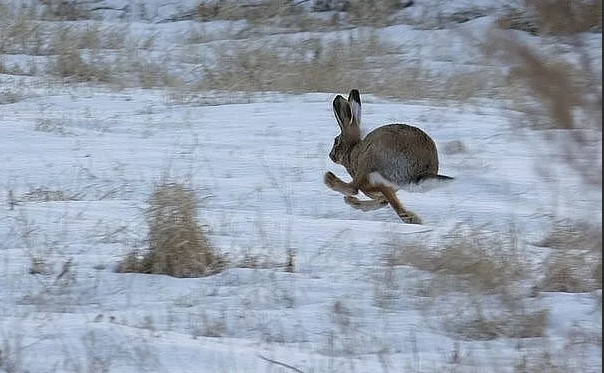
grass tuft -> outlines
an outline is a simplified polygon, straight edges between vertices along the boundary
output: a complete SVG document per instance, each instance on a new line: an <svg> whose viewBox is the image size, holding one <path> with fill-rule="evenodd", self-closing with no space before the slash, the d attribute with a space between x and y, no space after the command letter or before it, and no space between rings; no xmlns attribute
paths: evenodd
<svg viewBox="0 0 604 373"><path fill-rule="evenodd" d="M197 218L197 201L194 191L185 185L178 183L162 183L156 187L149 201L150 205L146 213L149 227L148 240L150 249L144 255L134 252L128 255L118 267L118 272L135 272L157 274L165 274L176 277L198 277L211 275L219 272L224 268L226 261L212 246Z"/></svg>
<svg viewBox="0 0 604 373"><path fill-rule="evenodd" d="M388 265L409 265L421 270L432 272L440 276L449 278L454 275L457 279L454 284L461 285L467 289L490 293L500 290L521 279L525 276L526 270L520 257L516 241L512 238L506 238L502 236L496 236L473 230L467 233L461 232L456 232L449 241L444 243L441 248L435 249L419 243L397 248L388 255L387 259Z"/></svg>
<svg viewBox="0 0 604 373"><path fill-rule="evenodd" d="M583 222L578 222L565 219L556 222L552 230L548 236L537 243L537 246L548 247L559 250L584 250L598 252L602 252L602 233L601 226L595 226L591 224Z"/></svg>
<svg viewBox="0 0 604 373"><path fill-rule="evenodd" d="M548 292L567 292L571 293L588 292L602 288L602 259L601 252L595 255L591 255L588 253L575 252L577 253L561 252L550 255L544 277L537 286L537 290Z"/></svg>
<svg viewBox="0 0 604 373"><path fill-rule="evenodd" d="M490 340L502 337L515 338L529 338L545 336L549 314L547 309L536 307L522 290L522 284L530 275L523 256L523 249L516 231L495 234L476 230L459 230L455 229L444 242L434 247L423 243L419 243L397 246L387 257L387 262L390 266L407 265L429 273L421 274L418 293L430 297L425 310L436 317L439 327L458 338L473 340Z"/></svg>
<svg viewBox="0 0 604 373"><path fill-rule="evenodd" d="M352 1L348 9L349 13L350 22L357 25L374 26L387 26L393 24L392 15L404 7L400 0L358 0L356 1Z"/></svg>
<svg viewBox="0 0 604 373"><path fill-rule="evenodd" d="M41 0L40 3L42 3L44 7L42 18L46 20L55 21L67 21L86 20L92 18L90 13L84 6L85 3L76 1L60 0Z"/></svg>
<svg viewBox="0 0 604 373"><path fill-rule="evenodd" d="M547 261L544 276L537 286L537 290L553 292L588 292L602 288L602 234L601 227L585 223L563 220L557 222L548 236L536 244L539 246L551 248L555 250L549 257Z"/></svg>

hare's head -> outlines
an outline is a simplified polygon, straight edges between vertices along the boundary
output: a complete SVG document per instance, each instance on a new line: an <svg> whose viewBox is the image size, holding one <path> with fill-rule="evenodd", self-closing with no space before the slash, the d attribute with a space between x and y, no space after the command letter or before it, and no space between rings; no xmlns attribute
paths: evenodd
<svg viewBox="0 0 604 373"><path fill-rule="evenodd" d="M341 132L335 139L331 150L329 156L332 161L339 164L345 164L349 158L349 155L353 147L360 142L361 138L360 122L361 118L361 104L359 91L355 89L350 91L348 99L346 99L340 95L336 96L333 102L333 110Z"/></svg>

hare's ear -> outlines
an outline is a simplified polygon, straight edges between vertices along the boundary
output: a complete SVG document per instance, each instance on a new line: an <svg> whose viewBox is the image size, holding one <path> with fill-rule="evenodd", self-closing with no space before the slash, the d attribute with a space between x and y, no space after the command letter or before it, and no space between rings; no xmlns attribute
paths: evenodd
<svg viewBox="0 0 604 373"><path fill-rule="evenodd" d="M342 133L346 132L348 128L350 128L352 124L353 115L350 104L345 98L338 94L333 101L333 110L336 118L341 129Z"/></svg>
<svg viewBox="0 0 604 373"><path fill-rule="evenodd" d="M361 103L360 94L358 90L356 89L352 89L354 90L351 90L348 97L348 101L351 107L351 108L353 115L353 119L356 120L357 125L361 126Z"/></svg>

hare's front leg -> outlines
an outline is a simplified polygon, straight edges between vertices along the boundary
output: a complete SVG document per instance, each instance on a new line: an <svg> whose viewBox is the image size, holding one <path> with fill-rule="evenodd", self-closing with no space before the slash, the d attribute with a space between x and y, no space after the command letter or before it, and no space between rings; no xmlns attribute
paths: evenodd
<svg viewBox="0 0 604 373"><path fill-rule="evenodd" d="M363 211L370 211L379 209L385 207L389 204L388 200L378 191L371 186L366 184L360 188L363 193L371 199L367 200L361 200L355 197L351 196L345 196L345 202L354 208L359 209Z"/></svg>
<svg viewBox="0 0 604 373"><path fill-rule="evenodd" d="M388 200L381 198L365 200L361 200L353 196L348 195L344 197L346 203L354 208L359 209L365 212L370 211L376 210L384 207L388 205Z"/></svg>
<svg viewBox="0 0 604 373"><path fill-rule="evenodd" d="M327 186L331 189L347 196L357 195L359 188L354 186L352 183L347 183L343 181L331 172L327 172L324 176L324 181Z"/></svg>
<svg viewBox="0 0 604 373"><path fill-rule="evenodd" d="M360 200L356 197L354 195L358 194L359 188L354 185L354 179L352 183L347 183L343 181L331 172L327 172L324 177L324 182L329 188L345 195L344 199L346 203L355 208L364 211L372 211L384 207L388 205L388 200L379 192L376 193L363 190L364 193L372 199L368 200Z"/></svg>

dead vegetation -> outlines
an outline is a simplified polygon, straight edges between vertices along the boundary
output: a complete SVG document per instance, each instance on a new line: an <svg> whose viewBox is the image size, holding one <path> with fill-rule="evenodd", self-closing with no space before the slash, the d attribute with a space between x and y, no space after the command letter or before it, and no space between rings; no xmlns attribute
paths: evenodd
<svg viewBox="0 0 604 373"><path fill-rule="evenodd" d="M590 31L601 32L601 1L589 0L572 2L560 0L525 0L527 12L521 17L501 20L497 29L492 30L484 46L487 56L501 61L509 69L506 78L514 107L521 115L512 119L516 126L538 130L558 151L557 157L547 161L571 167L589 185L602 186L601 148L602 144L602 95L601 70L582 33ZM554 249L546 261L542 277L536 287L536 291L588 292L601 288L602 237L601 226L565 220L556 222L548 237L536 244ZM557 37L560 43L557 48L545 48L528 42L506 29L519 29L533 34Z"/></svg>
<svg viewBox="0 0 604 373"><path fill-rule="evenodd" d="M480 303L476 303L473 307L469 308L469 312L455 313L452 315L445 316L446 324L445 326L448 331L465 339L478 340L492 340L500 337L515 338L530 338L545 337L548 325L549 313L548 309L539 309L534 311L530 311L524 308L512 309L505 309L497 311L487 311Z"/></svg>
<svg viewBox="0 0 604 373"><path fill-rule="evenodd" d="M45 202L68 201L76 201L81 199L81 196L75 193L71 193L61 190L57 190L44 187L38 187L30 190L24 193L18 198L13 198L13 203L38 202Z"/></svg>
<svg viewBox="0 0 604 373"><path fill-rule="evenodd" d="M602 262L601 255L588 255L584 253L554 253L549 257L544 277L537 286L535 290L549 292L566 292L570 293L587 292L602 288Z"/></svg>
<svg viewBox="0 0 604 373"><path fill-rule="evenodd" d="M597 61L579 32L584 31L582 15L564 8L572 3L564 1L555 1L556 7L548 8L543 1L530 1L537 17L547 24L557 20L564 23L558 27L564 30L565 38L561 41L566 50L562 55L559 49L551 49L539 48L520 39L517 34L502 29L502 25L490 33L484 46L487 57L498 61L504 64L508 72L505 77L510 97L521 116L512 119L517 125L539 130L556 145L560 152L561 159L582 175L587 183L602 186L601 142L602 126L602 101L601 68L597 69ZM601 0L599 6L599 22L601 26Z"/></svg>
<svg viewBox="0 0 604 373"><path fill-rule="evenodd" d="M427 297L425 312L438 320L436 325L459 338L475 340L491 340L499 337L520 338L540 337L545 335L549 313L547 309L540 308L531 302L522 291L522 283L531 277L524 259L525 249L519 241L517 232L512 231L501 234L490 233L473 229L467 230L458 229L452 232L442 243L431 245L424 243L395 244L386 259L388 266L410 266L427 273L428 279L417 283L416 294Z"/></svg>
<svg viewBox="0 0 604 373"><path fill-rule="evenodd" d="M62 0L39 0L43 7L42 15L42 19L46 20L61 21L71 21L91 19L91 12L86 8L84 3L76 1Z"/></svg>
<svg viewBox="0 0 604 373"><path fill-rule="evenodd" d="M38 17L23 11L19 12L13 11L12 17L7 17L5 22L0 22L0 58L0 73L19 75L44 76L55 78L67 84L84 82L108 85L114 88L135 87L149 88L156 87L173 87L181 85L181 80L171 73L167 63L168 55L150 57L153 38L137 38L126 25L107 27L100 22L92 21L86 25L40 21ZM8 67L2 60L1 54L13 55L20 54L32 56L32 63L23 62ZM42 57L35 63L33 56Z"/></svg>
<svg viewBox="0 0 604 373"><path fill-rule="evenodd" d="M548 237L538 244L552 250L542 265L532 267L527 260L527 250L514 229L504 233L490 233L474 229L453 231L442 241L432 244L422 242L394 244L386 259L387 267L410 266L425 272L416 283L415 293L428 299L423 306L426 312L438 319L437 324L456 336L476 340L489 340L503 336L513 338L529 338L545 336L550 311L538 307L538 296L540 292L591 292L602 288L601 227L564 221L556 224ZM535 284L530 293L526 286L529 282ZM393 276L391 269L382 282ZM389 285L396 292L396 285ZM392 291L385 293L391 296Z"/></svg>
<svg viewBox="0 0 604 373"><path fill-rule="evenodd" d="M93 61L87 61L80 50L73 46L69 45L70 41L65 40L66 45L63 45L51 66L53 73L62 78L68 79L72 82L79 82L92 81L102 83L106 83L110 82L113 76L111 67L99 60Z"/></svg>
<svg viewBox="0 0 604 373"><path fill-rule="evenodd" d="M355 1L351 1L349 6L345 9L349 12L349 20L352 24L361 25L382 26L386 26L393 23L392 17L396 12L404 7L406 3L398 0L359 0Z"/></svg>
<svg viewBox="0 0 604 373"><path fill-rule="evenodd" d="M299 15L302 13L302 8L298 6L294 1L288 0L264 0L260 2L252 3L244 3L233 0L219 0L214 2L200 2L196 8L196 19L201 21L216 20L247 20L253 23L259 23L278 16Z"/></svg>
<svg viewBox="0 0 604 373"><path fill-rule="evenodd" d="M594 226L589 224L564 220L556 223L549 235L538 243L539 246L552 248L554 251L549 255L543 277L537 285L535 290L553 292L588 292L602 288L602 234L601 227Z"/></svg>
<svg viewBox="0 0 604 373"><path fill-rule="evenodd" d="M537 243L537 246L548 247L558 250L580 250L597 253L602 251L602 232L601 227L587 222L564 219L556 221L548 236Z"/></svg>
<svg viewBox="0 0 604 373"><path fill-rule="evenodd" d="M202 66L201 75L195 88L203 90L212 89L249 92L280 91L297 93L304 92L321 92L346 91L353 86L362 86L366 91L397 99L432 98L465 100L472 97L488 97L493 82L488 79L475 79L475 75L481 73L465 71L443 72L432 71L424 65L421 59L402 50L415 50L393 45L380 39L376 32L368 31L329 40L313 37L299 42L284 38L267 42L218 44L210 54L216 58Z"/></svg>
<svg viewBox="0 0 604 373"><path fill-rule="evenodd" d="M249 23L242 31L236 27L225 31L232 40L227 43L207 40L196 31L178 47L169 52L153 50L153 37L138 41L127 26L112 28L102 27L102 23L93 20L88 24L58 25L30 12L16 10L0 26L3 36L0 41L0 52L48 57L34 70L27 72L28 63L15 68L6 65L2 70L38 75L46 73L68 84L85 82L107 85L113 88L138 87L148 88L168 87L184 91L213 90L248 92L281 91L296 93L346 91L352 86L362 86L366 92L399 99L431 98L465 100L469 98L493 96L494 74L476 64L471 69L433 70L423 61L417 45L396 45L383 41L371 27L363 31L346 31L355 24L382 26L388 23L388 15L403 6L404 2L393 1L368 3L355 1L345 5L329 4L344 12L336 11L332 18L313 15L297 2L268 0L249 5L227 0L200 3L193 18L200 21L221 19L231 21L246 19ZM292 32L313 31L311 35L301 40L290 37ZM317 32L342 30L336 38ZM488 75L488 79L475 79L480 74ZM223 37L215 35L209 39Z"/></svg>
<svg viewBox="0 0 604 373"><path fill-rule="evenodd" d="M155 274L165 274L176 277L198 277L211 275L221 271L226 266L226 261L211 244L204 230L197 217L197 199L194 190L180 183L165 182L157 185L150 199L146 215L149 228L148 237L149 248L146 253L134 252L128 255L117 268L117 272L133 272Z"/></svg>
<svg viewBox="0 0 604 373"><path fill-rule="evenodd" d="M534 35L555 35L559 36L572 35L583 32L602 32L602 0L580 0L576 1L560 0L524 0L523 7L514 9L504 16L499 19L499 25L501 28L518 30L528 32Z"/></svg>
<svg viewBox="0 0 604 373"><path fill-rule="evenodd" d="M451 286L448 290L489 293L505 292L518 281L526 276L527 269L522 260L521 250L514 236L507 237L500 235L485 233L475 230L467 232L455 232L451 234L452 238L443 242L441 247L431 247L420 243L397 246L387 255L387 262L389 266L407 265L436 274L444 281L435 281L434 284L438 283L446 287ZM441 291L446 288L435 289Z"/></svg>

